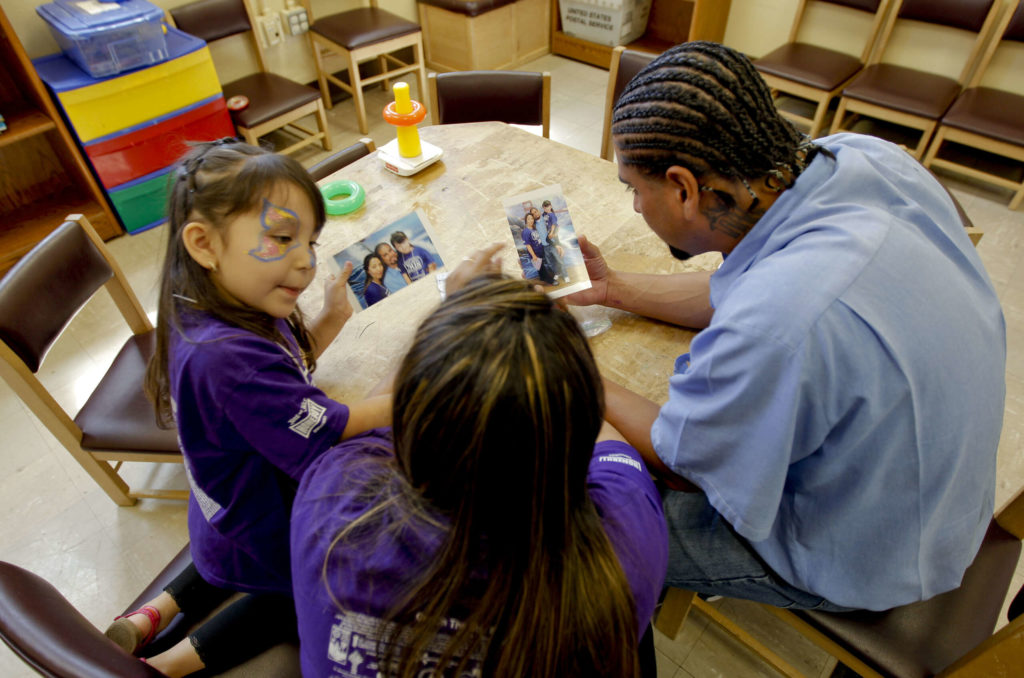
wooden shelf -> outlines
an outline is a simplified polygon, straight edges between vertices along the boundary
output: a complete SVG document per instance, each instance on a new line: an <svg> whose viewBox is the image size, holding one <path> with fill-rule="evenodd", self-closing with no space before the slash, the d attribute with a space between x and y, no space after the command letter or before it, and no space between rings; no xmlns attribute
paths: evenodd
<svg viewBox="0 0 1024 678"><path fill-rule="evenodd" d="M0 7L0 110L9 128L0 135L0 275L15 264L17 260L73 213L85 214L102 237L109 239L123 232L102 189L95 179L33 67L6 16Z"/></svg>
<svg viewBox="0 0 1024 678"><path fill-rule="evenodd" d="M629 49L660 53L679 43L695 40L722 41L730 8L731 0L652 0L647 30L639 39L627 45ZM610 65L612 47L569 35L562 31L558 0L552 0L551 48L553 54L565 56L603 68L608 69Z"/></svg>
<svg viewBox="0 0 1024 678"><path fill-rule="evenodd" d="M8 128L5 132L0 133L0 147L21 141L35 135L45 133L56 128L54 121L41 111L22 102L15 104L6 105L0 111L3 115Z"/></svg>

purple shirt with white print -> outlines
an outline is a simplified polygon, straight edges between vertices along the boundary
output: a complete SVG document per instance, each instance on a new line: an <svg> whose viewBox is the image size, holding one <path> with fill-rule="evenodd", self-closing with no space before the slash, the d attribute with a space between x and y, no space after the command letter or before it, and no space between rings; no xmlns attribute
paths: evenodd
<svg viewBox="0 0 1024 678"><path fill-rule="evenodd" d="M409 521L408 516L385 511L373 520L370 534L362 531L353 545L332 544L339 531L377 504L376 490L378 482L388 483L392 467L377 463L393 454L390 429L378 429L341 443L313 462L303 478L293 507L291 543L294 593L299 626L302 675L337 678L375 678L380 675L376 641L382 636L381 621L410 577L428 568L443 537L443 529ZM607 441L596 444L587 479L587 488L632 591L636 603L638 639L647 627L662 587L667 564L667 533L659 494L636 450L623 442ZM425 671L434 667L445 644L461 621L448 618L422 659ZM465 675L478 675L479 662L472 662Z"/></svg>
<svg viewBox="0 0 1024 678"><path fill-rule="evenodd" d="M285 340L284 346L202 312L189 312L183 320L185 336L171 330L168 371L179 437L191 490L188 517L192 557L201 576L214 585L240 591L290 593L291 583L287 548L290 512L298 482L310 464L339 440L348 420L348 409L313 386L294 336L284 319L276 323Z"/></svg>
<svg viewBox="0 0 1024 678"><path fill-rule="evenodd" d="M399 265L413 281L417 280L427 275L429 271L429 265L435 263L429 252L424 248L417 246L413 246L411 252L407 254L398 252L399 261Z"/></svg>

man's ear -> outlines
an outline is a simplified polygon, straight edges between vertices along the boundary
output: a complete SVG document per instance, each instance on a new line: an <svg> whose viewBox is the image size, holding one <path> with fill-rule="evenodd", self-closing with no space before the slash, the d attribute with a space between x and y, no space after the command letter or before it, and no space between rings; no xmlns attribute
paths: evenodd
<svg viewBox="0 0 1024 678"><path fill-rule="evenodd" d="M696 178L690 170L682 166L674 165L666 170L665 177L671 189L676 192L680 204L685 212L688 219L692 219L699 213L700 187Z"/></svg>
<svg viewBox="0 0 1024 678"><path fill-rule="evenodd" d="M180 236L185 247L191 257L201 266L211 271L216 271L218 267L219 255L221 251L221 242L219 234L209 225L198 221L193 221L188 223L182 228Z"/></svg>

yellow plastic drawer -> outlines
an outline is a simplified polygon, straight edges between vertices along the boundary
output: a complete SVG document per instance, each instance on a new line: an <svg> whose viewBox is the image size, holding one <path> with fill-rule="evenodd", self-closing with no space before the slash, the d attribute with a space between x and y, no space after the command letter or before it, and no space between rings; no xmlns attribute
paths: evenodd
<svg viewBox="0 0 1024 678"><path fill-rule="evenodd" d="M58 93L58 97L80 140L84 143L165 115L221 93L221 89L208 48L204 47L173 60L80 88Z"/></svg>

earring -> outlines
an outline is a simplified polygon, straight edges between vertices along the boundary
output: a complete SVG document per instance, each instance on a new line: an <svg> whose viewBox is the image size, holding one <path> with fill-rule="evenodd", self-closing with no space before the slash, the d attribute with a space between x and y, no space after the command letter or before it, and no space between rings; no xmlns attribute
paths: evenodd
<svg viewBox="0 0 1024 678"><path fill-rule="evenodd" d="M211 261L208 265L208 270L212 273L216 273L218 270L216 262Z"/></svg>

